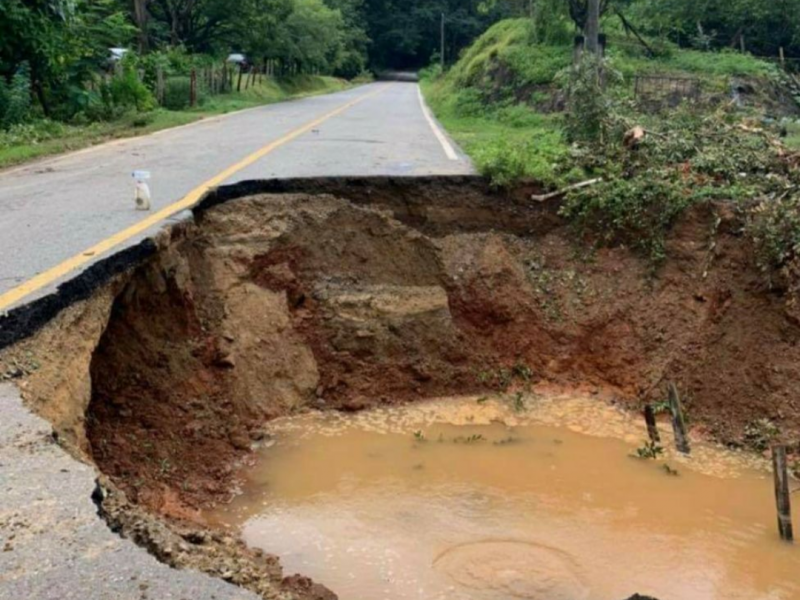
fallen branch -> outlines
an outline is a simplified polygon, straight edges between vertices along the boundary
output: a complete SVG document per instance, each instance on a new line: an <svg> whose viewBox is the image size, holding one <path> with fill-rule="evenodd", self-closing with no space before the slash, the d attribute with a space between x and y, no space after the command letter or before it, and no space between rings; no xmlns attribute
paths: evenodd
<svg viewBox="0 0 800 600"><path fill-rule="evenodd" d="M656 52L652 48L632 25L618 8L614 7L614 11L620 19L626 31L632 33L647 52L648 56L652 58L656 56Z"/></svg>
<svg viewBox="0 0 800 600"><path fill-rule="evenodd" d="M569 186L557 191L542 195L531 195L531 200L538 202L544 202L565 195L570 192L592 186L603 181L603 178L596 178Z"/></svg>

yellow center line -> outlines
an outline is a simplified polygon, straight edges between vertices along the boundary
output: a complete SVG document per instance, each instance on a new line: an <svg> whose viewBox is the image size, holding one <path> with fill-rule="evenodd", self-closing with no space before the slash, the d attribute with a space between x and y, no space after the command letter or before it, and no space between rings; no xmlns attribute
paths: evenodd
<svg viewBox="0 0 800 600"><path fill-rule="evenodd" d="M332 118L339 115L361 102L384 91L391 84L387 84L372 92L365 94L310 122L261 148L193 189L180 200L156 212L139 222L111 236L80 253L39 274L0 296L0 314L4 311L27 296L63 277L82 266L95 260L101 255L139 234L182 211L192 208L209 190L221 184L236 173L258 161L280 147L306 133Z"/></svg>

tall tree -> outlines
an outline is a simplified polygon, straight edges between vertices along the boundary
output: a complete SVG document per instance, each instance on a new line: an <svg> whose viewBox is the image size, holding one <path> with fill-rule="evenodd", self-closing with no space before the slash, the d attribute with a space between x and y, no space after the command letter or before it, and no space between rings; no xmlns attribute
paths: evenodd
<svg viewBox="0 0 800 600"><path fill-rule="evenodd" d="M147 7L149 0L133 0L133 16L136 27L137 27L139 52L143 53L147 51L149 47L148 25L149 15L147 9Z"/></svg>
<svg viewBox="0 0 800 600"><path fill-rule="evenodd" d="M585 32L586 48L589 53L599 55L601 51L599 39L600 17L600 0L588 0L587 13Z"/></svg>

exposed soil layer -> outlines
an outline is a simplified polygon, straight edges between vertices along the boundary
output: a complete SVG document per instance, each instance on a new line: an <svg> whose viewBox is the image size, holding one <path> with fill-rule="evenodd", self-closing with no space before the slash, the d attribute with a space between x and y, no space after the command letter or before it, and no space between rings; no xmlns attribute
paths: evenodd
<svg viewBox="0 0 800 600"><path fill-rule="evenodd" d="M800 420L795 391L800 380L800 321L793 300L766 290L736 216L724 206L706 206L689 212L670 235L666 264L654 274L650 264L623 248L590 251L557 216L557 204L530 204L528 189L501 194L470 178L418 180L320 180L247 183L212 193L195 212L195 222L174 226L131 269L107 273L91 298L85 294L39 332L0 353L0 372L19 379L28 403L52 422L63 442L98 465L132 503L184 521L198 520L201 506L226 499L235 489L235 467L263 437L260 428L268 419L310 406L348 410L439 395L457 395L503 386L514 368L539 381L607 391L633 409L662 397L667 380L679 384L694 427L727 443L753 442L755 424L769 418L787 442L796 443ZM285 580L292 593L323 598L309 581Z"/></svg>
<svg viewBox="0 0 800 600"><path fill-rule="evenodd" d="M347 410L502 385L503 371L524 364L537 380L614 389L620 401L634 405L658 398L667 379L679 383L693 420L724 441L738 441L748 425L766 417L793 433L800 423L791 390L800 377L799 327L779 298L764 292L734 217L712 207L696 210L677 226L669 245L670 260L654 278L649 265L624 249L602 250L590 255L573 245L571 233L535 209L526 212L534 234L522 231L524 221L498 210L492 221L469 197L464 203L438 210L435 199L425 207L429 215L389 207L378 197L374 207L327 194L254 195L204 211L198 225L179 232L170 246L131 278L114 302L111 317L91 362L93 389L87 430L93 457L137 501L174 515L230 492L231 462L259 440L258 423L308 405Z"/></svg>

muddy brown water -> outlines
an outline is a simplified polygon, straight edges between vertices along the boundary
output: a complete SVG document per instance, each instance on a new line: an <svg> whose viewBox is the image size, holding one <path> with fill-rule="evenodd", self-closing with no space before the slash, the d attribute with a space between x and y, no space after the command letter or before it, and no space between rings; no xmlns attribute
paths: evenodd
<svg viewBox="0 0 800 600"><path fill-rule="evenodd" d="M780 542L776 537L773 491L764 460L696 442L693 458L686 459L668 451L660 461L631 458L645 436L644 429L631 416L590 398L526 396L522 411L512 398L438 400L414 406L372 411L352 416L315 413L278 420L255 465L245 470L241 493L232 504L208 516L214 521L240 530L248 544L280 555L286 572L307 575L337 592L342 600L496 600L514 598L540 600L619 600L637 592L667 600L800 599L800 549ZM665 445L670 443L668 429L662 428Z"/></svg>

